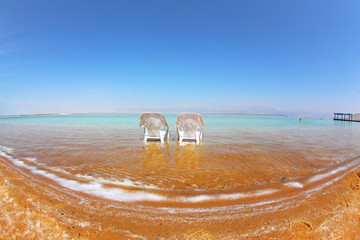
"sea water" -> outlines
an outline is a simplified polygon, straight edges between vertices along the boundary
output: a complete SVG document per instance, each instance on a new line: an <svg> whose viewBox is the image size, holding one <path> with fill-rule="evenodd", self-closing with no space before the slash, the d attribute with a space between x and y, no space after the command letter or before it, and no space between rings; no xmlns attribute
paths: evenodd
<svg viewBox="0 0 360 240"><path fill-rule="evenodd" d="M212 114L202 114L205 124L202 144L198 146L194 142L178 145L175 124L178 114L165 114L170 130L170 138L163 144L156 142L143 143L143 130L139 125L140 114L92 114L90 115L64 115L17 117L0 118L0 155L18 168L27 171L35 176L40 176L50 179L66 189L118 201L158 201L191 202L231 199L251 198L281 192L283 188L299 189L325 178L330 178L357 166L360 153L360 122L341 122L330 119L302 119L284 116L230 115Z"/></svg>

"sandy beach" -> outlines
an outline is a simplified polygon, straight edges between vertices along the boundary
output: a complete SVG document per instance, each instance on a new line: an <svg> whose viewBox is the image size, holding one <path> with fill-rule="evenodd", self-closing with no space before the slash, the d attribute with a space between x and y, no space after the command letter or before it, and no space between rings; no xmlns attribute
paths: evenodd
<svg viewBox="0 0 360 240"><path fill-rule="evenodd" d="M0 239L7 239L271 239L359 239L360 223L360 169L355 170L323 189L307 196L300 195L292 200L290 206L275 205L270 202L266 205L239 210L223 210L218 212L208 211L174 211L170 212L162 211L153 211L149 208L132 203L120 204L118 202L72 192L67 190L40 176L34 176L25 170L21 170L1 156L0 161L0 206L2 210L0 214ZM206 203L196 203L199 209L207 207ZM157 208L156 204L153 209Z"/></svg>

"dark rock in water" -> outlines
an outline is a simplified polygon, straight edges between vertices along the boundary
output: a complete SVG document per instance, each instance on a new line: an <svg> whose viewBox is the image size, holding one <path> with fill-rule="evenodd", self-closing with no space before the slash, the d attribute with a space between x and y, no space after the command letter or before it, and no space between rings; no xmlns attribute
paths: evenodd
<svg viewBox="0 0 360 240"><path fill-rule="evenodd" d="M87 176L93 176L93 174L92 173L88 173L88 174L85 175Z"/></svg>

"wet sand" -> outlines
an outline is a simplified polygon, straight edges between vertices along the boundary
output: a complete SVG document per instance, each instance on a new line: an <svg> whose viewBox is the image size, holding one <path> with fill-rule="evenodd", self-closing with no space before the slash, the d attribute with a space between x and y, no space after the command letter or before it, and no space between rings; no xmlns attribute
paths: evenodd
<svg viewBox="0 0 360 240"><path fill-rule="evenodd" d="M272 239L359 239L360 225L360 168L345 175L318 191L314 191L310 194L297 194L286 200L286 204L274 201L269 198L265 204L243 204L241 208L221 207L215 207L205 201L192 204L190 210L183 211L187 206L182 209L181 202L170 208L165 208L161 203L131 202L119 202L85 194L64 188L47 178L36 176L25 170L15 166L5 158L0 157L0 223L0 239ZM234 203L224 200L223 205L230 206ZM251 199L245 200L251 202Z"/></svg>

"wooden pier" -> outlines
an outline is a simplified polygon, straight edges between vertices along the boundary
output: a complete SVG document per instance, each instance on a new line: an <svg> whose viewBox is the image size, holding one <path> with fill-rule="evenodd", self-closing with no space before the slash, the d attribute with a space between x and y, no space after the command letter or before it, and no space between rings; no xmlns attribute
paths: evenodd
<svg viewBox="0 0 360 240"><path fill-rule="evenodd" d="M354 118L354 114L348 113L334 113L334 118L332 119L339 121L345 121L356 122L360 122L360 119L356 118Z"/></svg>

